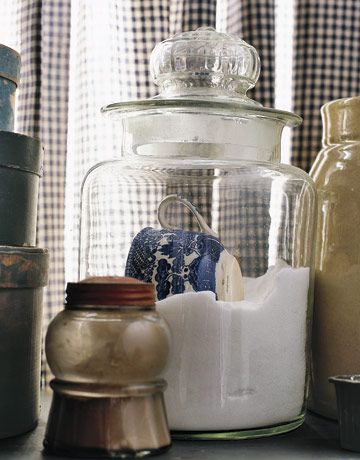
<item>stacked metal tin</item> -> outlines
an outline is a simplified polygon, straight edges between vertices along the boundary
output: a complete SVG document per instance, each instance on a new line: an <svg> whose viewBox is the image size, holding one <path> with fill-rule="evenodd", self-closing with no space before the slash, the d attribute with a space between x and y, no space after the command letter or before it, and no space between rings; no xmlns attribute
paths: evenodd
<svg viewBox="0 0 360 460"><path fill-rule="evenodd" d="M47 250L36 247L36 228L39 180L42 172L42 149L39 139L19 134L14 132L15 92L18 86L20 69L20 55L10 48L0 45L0 376L0 438L12 436L28 431L36 426L39 412L42 300L43 288L47 284L48 262Z"/></svg>

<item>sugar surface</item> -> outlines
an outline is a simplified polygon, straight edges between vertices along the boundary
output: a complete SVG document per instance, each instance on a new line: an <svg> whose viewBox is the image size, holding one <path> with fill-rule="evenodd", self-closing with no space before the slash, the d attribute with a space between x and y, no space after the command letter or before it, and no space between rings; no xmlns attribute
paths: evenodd
<svg viewBox="0 0 360 460"><path fill-rule="evenodd" d="M157 303L157 308L167 321L171 329L173 342L169 363L164 376L168 383L165 398L170 428L177 430L232 430L266 426L291 420L301 413L304 398L306 367L305 353L307 300L309 283L309 268L292 268L280 261L263 276L255 279L245 278L245 300L238 302L224 302L216 301L214 294L208 291L175 295Z"/></svg>

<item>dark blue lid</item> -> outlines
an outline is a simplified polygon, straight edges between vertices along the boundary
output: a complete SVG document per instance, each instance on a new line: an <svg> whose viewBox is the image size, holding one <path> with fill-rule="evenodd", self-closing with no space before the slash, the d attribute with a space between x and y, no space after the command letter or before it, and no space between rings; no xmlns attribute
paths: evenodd
<svg viewBox="0 0 360 460"><path fill-rule="evenodd" d="M20 73L21 59L19 53L12 49L4 45L0 45L0 76L12 81L18 86Z"/></svg>

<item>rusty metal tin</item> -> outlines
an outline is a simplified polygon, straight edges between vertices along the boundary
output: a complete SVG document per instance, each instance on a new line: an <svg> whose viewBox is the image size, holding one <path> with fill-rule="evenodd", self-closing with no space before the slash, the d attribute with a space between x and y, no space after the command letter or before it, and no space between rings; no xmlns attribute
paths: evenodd
<svg viewBox="0 0 360 460"><path fill-rule="evenodd" d="M40 405L39 395L40 389L40 371L42 315L42 303L43 287L47 284L48 264L48 250L36 248L21 248L0 246L0 334L1 338L0 359L1 378L0 383L0 438L14 436L30 430L36 426L38 418Z"/></svg>

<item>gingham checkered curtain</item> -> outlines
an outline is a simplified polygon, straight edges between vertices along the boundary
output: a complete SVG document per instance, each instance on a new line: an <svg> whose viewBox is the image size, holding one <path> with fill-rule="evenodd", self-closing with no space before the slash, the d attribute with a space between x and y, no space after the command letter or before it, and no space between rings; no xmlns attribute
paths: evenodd
<svg viewBox="0 0 360 460"><path fill-rule="evenodd" d="M268 107L274 107L275 93L275 19L275 0L242 0L240 12L241 35L243 39L252 45L258 50L261 62L261 73L258 81L255 87L248 95Z"/></svg>
<svg viewBox="0 0 360 460"><path fill-rule="evenodd" d="M30 0L24 1L18 0L17 25L19 36L19 49L22 59L17 115L17 130L28 135L40 137L45 150L44 161L44 174L41 180L39 199L37 245L49 248L51 256L49 275L49 283L44 293L44 332L49 321L63 305L64 289L64 239L65 177L67 130L68 79L70 32L70 0ZM46 375L45 364L41 372Z"/></svg>
<svg viewBox="0 0 360 460"><path fill-rule="evenodd" d="M270 107L274 107L275 85L275 0L218 0L217 5L216 26L217 30L228 33L240 36L246 41L255 47L259 53L261 61L261 73L259 79L255 88L248 93L250 97L260 102L265 106Z"/></svg>
<svg viewBox="0 0 360 460"><path fill-rule="evenodd" d="M238 257L244 276L256 277L265 274L268 265L269 231L271 220L268 209L270 197L265 191L266 187L266 181L251 182L251 189L247 185L247 179L243 176L241 187L219 188L217 199L212 198L212 205L211 214L217 216L217 222L211 222L219 233L220 239L227 249L234 255ZM255 88L248 92L248 96L268 107L273 107L275 100L275 0L225 0L218 3L217 29L240 36L246 41L251 44L258 50L261 61L261 74Z"/></svg>
<svg viewBox="0 0 360 460"><path fill-rule="evenodd" d="M358 96L360 92L360 0L297 0L295 7L295 56L294 79L294 111L303 116L304 121L302 126L294 131L293 135L292 156L292 164L308 171L312 164L321 146L322 127L320 113L320 108L325 102L343 97Z"/></svg>

